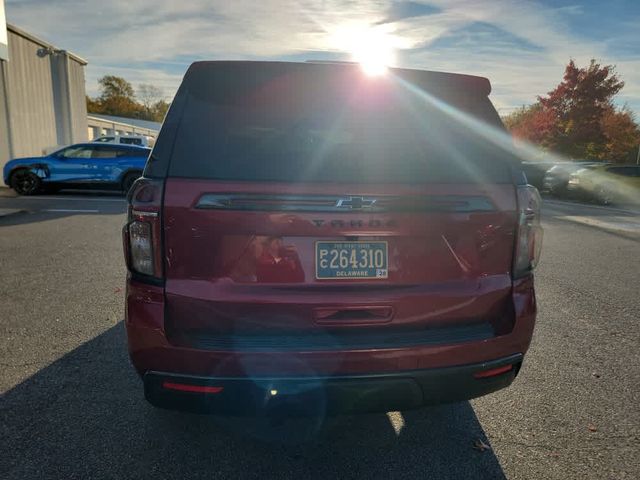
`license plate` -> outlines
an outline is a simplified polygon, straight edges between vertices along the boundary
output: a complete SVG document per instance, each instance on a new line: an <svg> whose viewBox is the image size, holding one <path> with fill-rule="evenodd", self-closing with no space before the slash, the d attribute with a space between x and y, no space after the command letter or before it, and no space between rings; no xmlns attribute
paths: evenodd
<svg viewBox="0 0 640 480"><path fill-rule="evenodd" d="M388 279L388 251L387 242L352 241L350 242L316 242L316 279Z"/></svg>

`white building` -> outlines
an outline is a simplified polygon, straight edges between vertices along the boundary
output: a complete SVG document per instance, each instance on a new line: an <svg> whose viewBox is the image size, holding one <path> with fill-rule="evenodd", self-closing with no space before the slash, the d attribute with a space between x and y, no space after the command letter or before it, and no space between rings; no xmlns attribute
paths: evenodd
<svg viewBox="0 0 640 480"><path fill-rule="evenodd" d="M104 135L142 135L147 137L152 141L156 139L162 123L100 114L88 113L88 138L91 140Z"/></svg>

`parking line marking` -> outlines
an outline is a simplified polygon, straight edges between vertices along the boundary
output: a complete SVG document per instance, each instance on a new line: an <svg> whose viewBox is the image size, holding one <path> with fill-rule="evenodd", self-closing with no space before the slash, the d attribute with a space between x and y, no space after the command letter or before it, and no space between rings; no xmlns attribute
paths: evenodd
<svg viewBox="0 0 640 480"><path fill-rule="evenodd" d="M97 213L101 212L99 210L77 209L45 209L41 211L50 212L55 212L74 213Z"/></svg>

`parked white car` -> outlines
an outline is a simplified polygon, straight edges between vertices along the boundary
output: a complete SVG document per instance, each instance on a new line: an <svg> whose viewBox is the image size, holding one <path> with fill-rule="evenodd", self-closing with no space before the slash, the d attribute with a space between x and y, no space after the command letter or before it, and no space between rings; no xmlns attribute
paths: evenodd
<svg viewBox="0 0 640 480"><path fill-rule="evenodd" d="M95 138L91 143L114 143L121 144L134 145L146 147L149 147L149 138L145 136L141 135L106 135Z"/></svg>

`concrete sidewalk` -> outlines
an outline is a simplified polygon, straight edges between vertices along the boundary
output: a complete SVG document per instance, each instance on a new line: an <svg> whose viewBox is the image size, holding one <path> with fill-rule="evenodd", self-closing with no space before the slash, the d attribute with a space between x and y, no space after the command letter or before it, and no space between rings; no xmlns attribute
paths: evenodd
<svg viewBox="0 0 640 480"><path fill-rule="evenodd" d="M15 191L8 187L2 185L1 187L0 185L0 197L7 197L11 198L19 196L15 193Z"/></svg>

